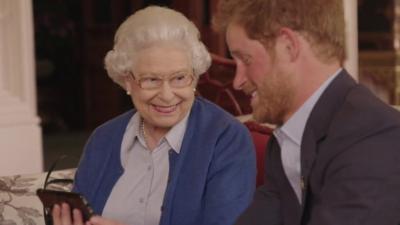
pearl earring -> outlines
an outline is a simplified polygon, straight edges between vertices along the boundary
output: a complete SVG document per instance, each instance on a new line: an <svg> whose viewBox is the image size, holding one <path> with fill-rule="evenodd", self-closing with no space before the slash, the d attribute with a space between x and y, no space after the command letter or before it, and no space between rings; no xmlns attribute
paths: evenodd
<svg viewBox="0 0 400 225"><path fill-rule="evenodd" d="M127 93L125 94L130 95L130 92L128 91L125 92Z"/></svg>

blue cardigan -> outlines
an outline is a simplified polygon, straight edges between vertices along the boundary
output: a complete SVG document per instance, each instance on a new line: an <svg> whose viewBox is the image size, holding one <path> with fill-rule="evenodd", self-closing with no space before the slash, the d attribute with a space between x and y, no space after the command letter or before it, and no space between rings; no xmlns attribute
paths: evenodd
<svg viewBox="0 0 400 225"><path fill-rule="evenodd" d="M212 103L197 96L192 107L182 145L179 155L171 150L169 156L170 170L168 183L163 203L160 225L232 225L240 214L246 209L252 199L255 186L256 167L254 147L248 129L230 115ZM101 214L108 197L113 187L123 172L120 159L120 151L123 135L128 122L135 112L131 110L111 120L97 128L88 140L75 177L74 191L78 192L84 195L97 214Z"/></svg>

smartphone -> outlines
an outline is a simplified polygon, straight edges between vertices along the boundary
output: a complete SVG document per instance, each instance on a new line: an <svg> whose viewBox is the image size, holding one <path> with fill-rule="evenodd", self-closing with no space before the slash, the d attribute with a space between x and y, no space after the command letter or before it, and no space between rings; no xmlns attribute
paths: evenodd
<svg viewBox="0 0 400 225"><path fill-rule="evenodd" d="M82 214L84 222L89 221L90 217L94 215L94 212L84 197L78 193L61 191L43 189L39 189L35 192L41 201L47 213L51 216L52 207L56 204L66 203L70 205L71 210L76 208L80 210Z"/></svg>

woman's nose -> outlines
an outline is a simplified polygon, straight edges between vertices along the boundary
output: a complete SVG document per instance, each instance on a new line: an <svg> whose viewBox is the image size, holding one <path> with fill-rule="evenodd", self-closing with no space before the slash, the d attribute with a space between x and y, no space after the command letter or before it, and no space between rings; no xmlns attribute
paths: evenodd
<svg viewBox="0 0 400 225"><path fill-rule="evenodd" d="M166 102L168 102L173 99L175 95L174 90L170 85L168 82L164 82L162 86L160 88L158 96L160 99Z"/></svg>

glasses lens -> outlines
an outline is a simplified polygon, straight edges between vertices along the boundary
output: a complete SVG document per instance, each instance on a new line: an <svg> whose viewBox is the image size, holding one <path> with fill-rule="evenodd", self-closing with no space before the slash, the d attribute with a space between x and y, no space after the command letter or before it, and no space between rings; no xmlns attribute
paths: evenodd
<svg viewBox="0 0 400 225"><path fill-rule="evenodd" d="M144 89L154 89L159 88L162 84L163 80L159 78L153 77L147 77L139 80L140 87Z"/></svg>
<svg viewBox="0 0 400 225"><path fill-rule="evenodd" d="M189 74L183 74L175 76L170 79L170 83L171 87L177 88L181 88L189 86L193 80L193 76Z"/></svg>
<svg viewBox="0 0 400 225"><path fill-rule="evenodd" d="M168 78L168 82L171 88L183 88L189 86L192 82L194 78L193 76L194 75L182 73L184 74L178 74ZM139 85L142 89L156 89L160 88L163 84L164 80L158 77L144 77L137 80L137 81Z"/></svg>

